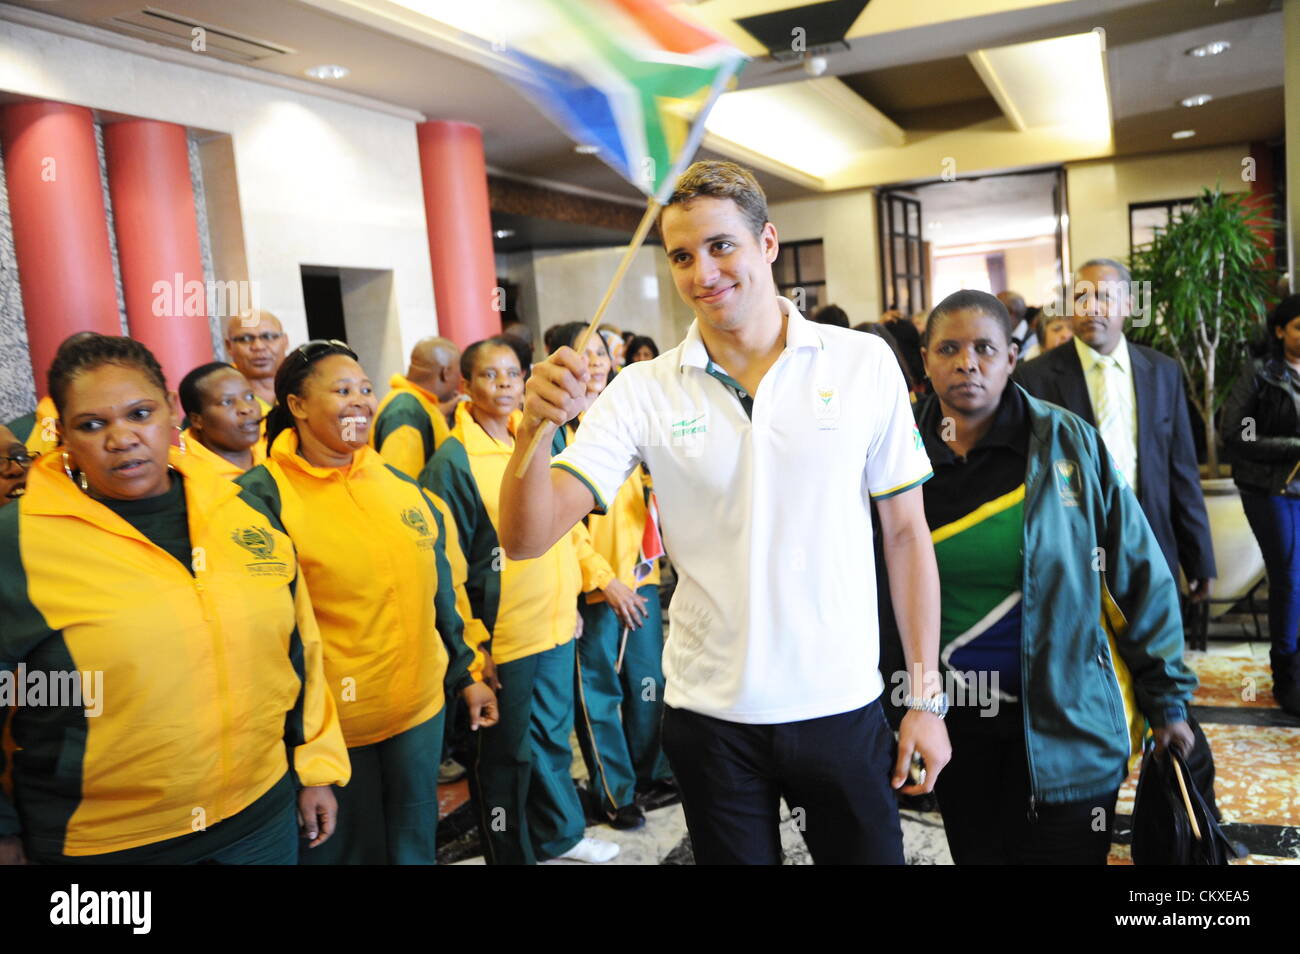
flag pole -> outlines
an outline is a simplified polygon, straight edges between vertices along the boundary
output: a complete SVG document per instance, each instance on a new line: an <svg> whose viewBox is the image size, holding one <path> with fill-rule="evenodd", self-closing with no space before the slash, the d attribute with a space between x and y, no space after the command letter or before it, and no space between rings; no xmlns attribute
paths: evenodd
<svg viewBox="0 0 1300 954"><path fill-rule="evenodd" d="M643 243L656 218L661 205L654 196L648 199L646 210L618 266L592 319L577 343L575 349L579 354L583 353L590 338L596 331L604 314L623 279L636 253ZM542 439L544 428L539 428L528 446L515 474L516 479L522 479Z"/></svg>

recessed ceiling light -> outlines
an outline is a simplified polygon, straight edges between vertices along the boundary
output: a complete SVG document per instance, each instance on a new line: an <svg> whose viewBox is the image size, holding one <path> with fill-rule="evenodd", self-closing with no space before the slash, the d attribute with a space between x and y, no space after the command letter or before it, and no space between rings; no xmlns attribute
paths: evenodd
<svg viewBox="0 0 1300 954"><path fill-rule="evenodd" d="M1202 93L1184 98L1179 102L1182 106L1190 108L1204 105L1213 100L1212 94Z"/></svg>
<svg viewBox="0 0 1300 954"><path fill-rule="evenodd" d="M494 237L501 240L507 239L512 237L515 235L515 231L511 229L498 229L494 231Z"/></svg>
<svg viewBox="0 0 1300 954"><path fill-rule="evenodd" d="M590 144L580 144L575 147L575 152L584 155L592 155L598 153L598 147Z"/></svg>
<svg viewBox="0 0 1300 954"><path fill-rule="evenodd" d="M1228 41L1214 41L1209 43L1194 47L1187 50L1186 54L1198 58L1218 55L1225 52L1231 48L1231 43Z"/></svg>
<svg viewBox="0 0 1300 954"><path fill-rule="evenodd" d="M931 230L938 229L942 228L942 224L939 220L934 220L926 223L926 227Z"/></svg>
<svg viewBox="0 0 1300 954"><path fill-rule="evenodd" d="M344 78L350 74L350 70L344 66L333 64L325 64L312 67L304 71L305 74L313 78L325 80L335 80Z"/></svg>
<svg viewBox="0 0 1300 954"><path fill-rule="evenodd" d="M1191 138L1196 135L1196 130L1186 129L1173 132L1172 134L1172 138L1178 140Z"/></svg>

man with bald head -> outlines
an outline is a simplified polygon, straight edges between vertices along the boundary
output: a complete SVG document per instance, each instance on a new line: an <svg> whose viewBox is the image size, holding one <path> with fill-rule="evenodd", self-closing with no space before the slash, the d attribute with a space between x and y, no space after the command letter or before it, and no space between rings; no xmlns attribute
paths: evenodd
<svg viewBox="0 0 1300 954"><path fill-rule="evenodd" d="M250 315L232 316L227 323L224 343L231 362L249 382L257 399L264 418L275 402L274 377L287 350L287 338L277 317L268 311L260 310Z"/></svg>
<svg viewBox="0 0 1300 954"><path fill-rule="evenodd" d="M390 381L390 390L379 407L371 434L373 445L390 465L416 479L449 432L448 412L454 409L461 382L459 349L448 338L426 337L417 342L412 351L407 375L395 374Z"/></svg>

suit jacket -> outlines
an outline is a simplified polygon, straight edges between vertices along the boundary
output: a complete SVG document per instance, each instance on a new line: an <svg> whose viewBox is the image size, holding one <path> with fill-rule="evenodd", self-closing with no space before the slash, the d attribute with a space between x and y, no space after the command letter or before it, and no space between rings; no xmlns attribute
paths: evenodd
<svg viewBox="0 0 1300 954"><path fill-rule="evenodd" d="M1176 361L1152 349L1129 341L1137 414L1138 499L1176 580L1180 564L1189 580L1216 577L1213 548L1202 491L1181 371ZM1034 396L1070 410L1097 426L1082 365L1073 344L1057 347L1018 367L1013 378Z"/></svg>

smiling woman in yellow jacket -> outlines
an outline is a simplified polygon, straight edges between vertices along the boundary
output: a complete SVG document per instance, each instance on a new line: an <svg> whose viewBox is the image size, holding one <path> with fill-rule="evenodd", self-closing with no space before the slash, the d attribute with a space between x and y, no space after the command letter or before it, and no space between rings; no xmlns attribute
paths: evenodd
<svg viewBox="0 0 1300 954"><path fill-rule="evenodd" d="M375 412L374 392L354 353L340 341L308 341L286 357L276 374L276 405L268 421L269 459L236 482L262 499L283 522L295 545L313 597L324 646L324 672L337 705L353 768L353 783L338 792L341 825L324 850L304 855L304 863L432 864L436 862L437 777L444 722L444 687L464 697L473 727L495 723L496 697L481 679L481 663L465 590L465 564L446 505L385 462L366 440Z"/></svg>
<svg viewBox="0 0 1300 954"><path fill-rule="evenodd" d="M530 864L553 857L600 863L612 859L619 849L613 843L584 836L584 816L570 773L572 755L568 741L574 718L574 636L578 623L576 599L582 590L607 586L614 574L592 549L584 528L577 528L539 558L523 561L505 560L496 532L498 497L512 450L523 378L515 349L504 339L494 338L469 346L462 356L463 385L471 400L457 406L453 430L419 479L447 502L455 518L470 566L468 590L474 614L487 628L485 650L499 682L500 725L479 736L469 784L478 808L485 857L489 863Z"/></svg>
<svg viewBox="0 0 1300 954"><path fill-rule="evenodd" d="M350 770L333 702L323 684L320 640L292 545L279 523L257 501L203 463L182 456L169 446L176 419L160 367L146 348L130 339L92 335L62 349L49 374L65 451L44 456L31 470L27 495L0 513L0 719L14 703L14 804L0 797L0 861L54 863L294 863L298 855L297 820L317 845L332 831L336 803L329 785L346 783Z"/></svg>

